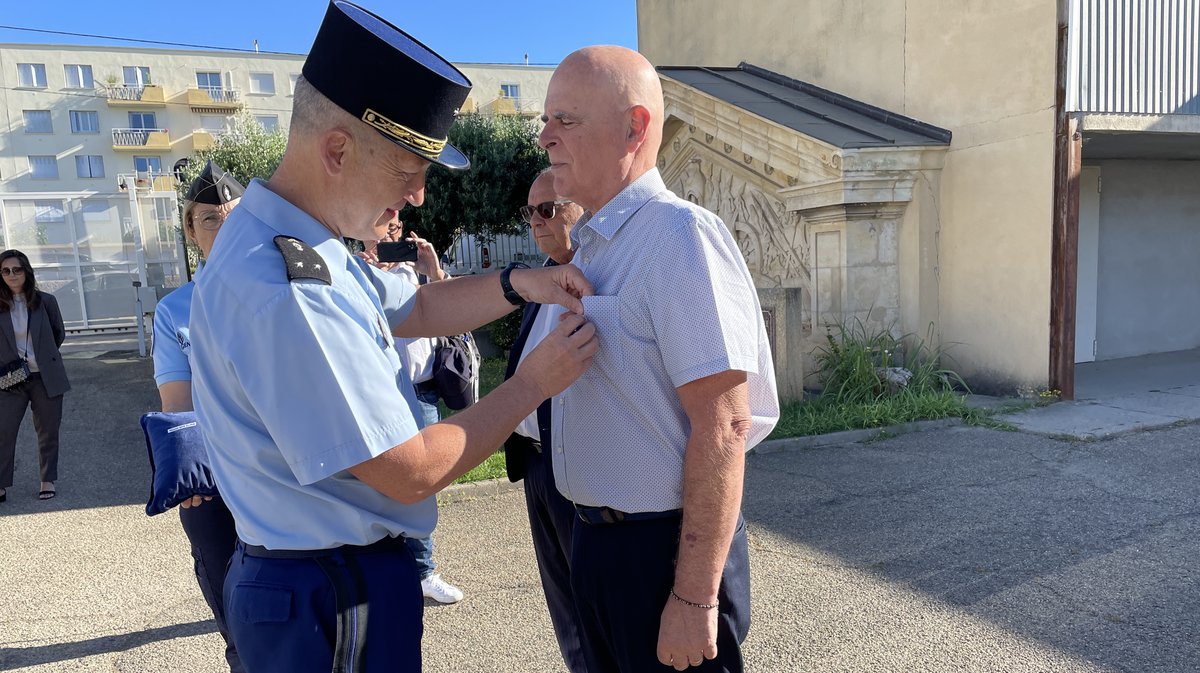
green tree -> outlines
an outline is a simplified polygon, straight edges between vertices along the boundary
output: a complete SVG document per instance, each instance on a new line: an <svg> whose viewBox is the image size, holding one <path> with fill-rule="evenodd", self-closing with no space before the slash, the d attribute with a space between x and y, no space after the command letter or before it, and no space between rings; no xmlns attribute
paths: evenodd
<svg viewBox="0 0 1200 673"><path fill-rule="evenodd" d="M180 172L177 188L180 208L190 185L211 159L245 186L253 178L267 179L272 175L282 159L287 143L287 135L281 130L267 131L249 112L241 111L233 117L229 131L218 135L211 148L197 152L190 156ZM180 236L185 242L189 268L194 271L199 262L199 251L180 231Z"/></svg>
<svg viewBox="0 0 1200 673"><path fill-rule="evenodd" d="M249 112L241 111L233 117L229 131L217 136L211 148L197 152L189 158L188 164L183 168L178 189L181 198L186 194L188 187L210 159L242 183L247 185L252 178L268 179L275 170L282 159L287 142L286 134L281 130L267 131Z"/></svg>
<svg viewBox="0 0 1200 673"><path fill-rule="evenodd" d="M448 250L460 234L467 233L486 240L501 235L522 233L526 226L516 213L526 202L529 187L538 172L549 165L545 153L537 144L538 127L533 120L513 115L484 116L477 114L467 114L458 119L449 132L449 140L471 160L471 167L464 171L453 171L434 165L428 171L425 204L419 208L406 208L400 215L407 228L414 228L440 252Z"/></svg>

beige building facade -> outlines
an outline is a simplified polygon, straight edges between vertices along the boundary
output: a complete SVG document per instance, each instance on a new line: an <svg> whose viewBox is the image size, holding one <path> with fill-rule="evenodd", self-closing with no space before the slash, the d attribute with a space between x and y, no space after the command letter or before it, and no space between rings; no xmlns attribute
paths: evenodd
<svg viewBox="0 0 1200 673"><path fill-rule="evenodd" d="M899 333L925 334L929 325L976 391L1013 393L1019 388L1051 388L1071 374L1076 289L1092 293L1092 328L1118 330L1121 317L1105 310L1104 250L1114 255L1139 235L1126 229L1094 248L1089 281L1075 276L1081 223L1065 204L1078 199L1079 167L1115 156L1141 158L1145 144L1125 135L1124 155L1088 155L1089 140L1109 150L1114 137L1086 133L1170 132L1169 144L1197 136L1196 111L1179 107L1116 117L1103 102L1087 116L1064 100L1063 90L1077 90L1120 49L1100 38L1130 33L1129 23L1157 11L1159 24L1140 27L1159 40L1183 40L1174 51L1141 41L1148 76L1178 71L1183 102L1200 93L1195 64L1196 0L1157 0L1149 11L1115 0L1103 26L1079 0L946 3L938 0L753 0L749 2L638 0L639 49L660 69L666 94L668 139L661 156L670 167L681 145L714 147L699 160L719 165L723 154L745 161L738 177L766 196L780 216L769 228L794 261L758 278L764 305L790 285L807 286L814 298L802 300L812 319L791 315L777 334L801 332L780 359L794 367L824 339L824 323L866 317ZM745 89L703 91L679 73L704 66L716 72L740 66L800 81L875 109L947 130L952 138L939 150L894 147L888 151L840 148L813 139L809 125L781 123L747 105ZM1115 219L1154 205L1128 196L1154 177L1125 165L1109 169L1122 178L1123 202L1110 209ZM1200 346L1200 336L1154 341L1129 336L1110 357ZM1170 184L1172 229L1179 232L1199 203L1181 197L1178 172ZM1162 287L1143 263L1136 266L1148 279L1123 298L1133 307ZM1131 75L1121 86L1146 90L1154 85ZM1076 172L1070 176L1069 129L1074 129ZM780 371L781 380L805 379L806 371ZM844 286L832 289L826 277L840 275ZM1143 167L1162 176L1168 169L1160 163ZM715 203L729 200L729 190L709 198ZM1154 254L1165 253L1165 243L1155 243ZM828 210L840 200L843 213ZM767 174L785 172L783 182Z"/></svg>
<svg viewBox="0 0 1200 673"><path fill-rule="evenodd" d="M217 136L229 129L233 114L248 113L269 130L289 128L293 91L304 61L304 55L56 45L0 44L0 123L0 249L19 248L31 257L43 285L58 296L69 328L128 327L135 318L133 280L153 289L143 297L145 306L186 280L185 260L179 235L173 169L178 161L211 146ZM475 84L464 110L488 114L539 114L553 67L492 64L456 64Z"/></svg>

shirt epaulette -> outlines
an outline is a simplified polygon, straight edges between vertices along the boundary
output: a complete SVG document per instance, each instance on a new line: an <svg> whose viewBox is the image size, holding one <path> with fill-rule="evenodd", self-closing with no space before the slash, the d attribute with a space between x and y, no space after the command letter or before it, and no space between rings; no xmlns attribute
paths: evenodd
<svg viewBox="0 0 1200 673"><path fill-rule="evenodd" d="M309 279L318 281L327 285L331 285L331 276L323 258L314 250L302 241L292 237L280 235L273 239L283 256L287 270L288 280L292 282Z"/></svg>

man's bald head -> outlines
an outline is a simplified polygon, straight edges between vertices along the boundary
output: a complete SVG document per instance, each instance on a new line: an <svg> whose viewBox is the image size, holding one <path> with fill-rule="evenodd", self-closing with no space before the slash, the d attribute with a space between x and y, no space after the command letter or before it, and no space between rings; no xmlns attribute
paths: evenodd
<svg viewBox="0 0 1200 673"><path fill-rule="evenodd" d="M654 167L661 144L664 109L661 86L655 69L641 54L623 47L594 46L578 50L565 58L551 78L545 104L544 127L539 142L548 152L557 193L594 212L640 176Z"/></svg>

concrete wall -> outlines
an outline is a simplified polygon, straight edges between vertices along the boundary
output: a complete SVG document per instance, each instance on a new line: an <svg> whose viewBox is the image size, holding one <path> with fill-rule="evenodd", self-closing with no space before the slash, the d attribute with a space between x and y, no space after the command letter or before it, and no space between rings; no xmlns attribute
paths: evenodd
<svg viewBox="0 0 1200 673"><path fill-rule="evenodd" d="M718 0L638 0L639 47L654 64L731 66L746 61L951 130L954 136L932 204L921 204L920 220L936 242L936 250L923 250L901 232L901 260L920 258L937 280L937 309L922 308L909 315L938 316L942 339L959 343L952 350L962 371L987 388L1011 388L1015 384L1044 384L1048 377L1051 231L1052 226L1054 102L1057 5L1047 0L1014 0L1010 2L927 0L748 0L739 4ZM910 277L902 302L909 306L930 294Z"/></svg>
<svg viewBox="0 0 1200 673"><path fill-rule="evenodd" d="M1108 359L1200 347L1200 267L1195 260L1200 243L1200 161L1107 161L1098 163L1101 171L1097 343L1097 359Z"/></svg>

